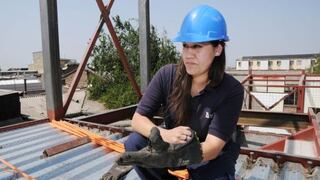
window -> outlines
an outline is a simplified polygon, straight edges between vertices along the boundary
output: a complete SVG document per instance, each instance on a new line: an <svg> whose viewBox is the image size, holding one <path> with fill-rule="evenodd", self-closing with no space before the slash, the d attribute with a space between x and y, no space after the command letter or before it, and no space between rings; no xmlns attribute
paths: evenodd
<svg viewBox="0 0 320 180"><path fill-rule="evenodd" d="M289 63L289 69L293 69L294 67L293 68L294 64L294 60L290 60Z"/></svg>
<svg viewBox="0 0 320 180"><path fill-rule="evenodd" d="M261 63L260 61L257 61L257 67L260 67Z"/></svg>
<svg viewBox="0 0 320 180"><path fill-rule="evenodd" d="M316 62L316 60L311 60L311 66L314 66Z"/></svg>
<svg viewBox="0 0 320 180"><path fill-rule="evenodd" d="M286 93L291 93L290 95L285 98L284 101L284 105L297 105L297 93L296 91L292 93L291 94L292 90L293 91L291 87L286 87L284 90Z"/></svg>
<svg viewBox="0 0 320 180"><path fill-rule="evenodd" d="M278 60L277 62L277 66L281 66L281 61Z"/></svg>
<svg viewBox="0 0 320 180"><path fill-rule="evenodd" d="M297 65L300 66L301 66L302 62L302 60L297 60Z"/></svg>
<svg viewBox="0 0 320 180"><path fill-rule="evenodd" d="M273 61L268 61L268 65L270 68L273 64Z"/></svg>
<svg viewBox="0 0 320 180"><path fill-rule="evenodd" d="M253 63L251 60L249 63L249 67L252 67Z"/></svg>
<svg viewBox="0 0 320 180"><path fill-rule="evenodd" d="M238 66L240 69L241 65L241 62L238 62Z"/></svg>
<svg viewBox="0 0 320 180"><path fill-rule="evenodd" d="M294 65L294 61L292 60L290 60L289 65L292 66Z"/></svg>

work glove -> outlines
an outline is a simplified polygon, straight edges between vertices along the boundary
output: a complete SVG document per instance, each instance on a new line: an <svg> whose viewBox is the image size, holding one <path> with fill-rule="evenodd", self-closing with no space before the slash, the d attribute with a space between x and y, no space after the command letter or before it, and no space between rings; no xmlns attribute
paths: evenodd
<svg viewBox="0 0 320 180"><path fill-rule="evenodd" d="M130 165L119 165L116 163L115 163L106 174L104 174L100 180L118 180L123 179L125 175L129 172L130 172L133 167Z"/></svg>
<svg viewBox="0 0 320 180"><path fill-rule="evenodd" d="M151 144L139 151L133 152L127 152L123 153L117 161L118 165L135 165L147 168L173 168L190 165L199 163L203 160L201 146L198 138L192 129L192 134L190 140L183 144L171 144L164 142L157 127L153 127L149 137L150 143Z"/></svg>

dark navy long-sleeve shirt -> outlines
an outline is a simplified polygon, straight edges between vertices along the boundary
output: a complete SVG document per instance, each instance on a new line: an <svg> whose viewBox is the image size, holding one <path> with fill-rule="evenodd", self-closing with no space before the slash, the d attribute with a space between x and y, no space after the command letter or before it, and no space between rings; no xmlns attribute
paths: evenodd
<svg viewBox="0 0 320 180"><path fill-rule="evenodd" d="M191 114L190 119L187 120L187 124L191 129L195 130L201 142L205 140L208 133L228 142L235 129L242 106L244 92L243 91L243 87L240 82L230 75L225 72L223 79L220 84L214 87L207 85L197 96L191 97ZM176 68L177 65L170 64L161 68L155 75L149 85L138 105L136 112L149 118L152 118L157 112L161 106L165 107L162 109L168 109L168 97L172 89ZM174 117L172 117L174 113L166 112L164 115L165 126L169 129L174 128Z"/></svg>

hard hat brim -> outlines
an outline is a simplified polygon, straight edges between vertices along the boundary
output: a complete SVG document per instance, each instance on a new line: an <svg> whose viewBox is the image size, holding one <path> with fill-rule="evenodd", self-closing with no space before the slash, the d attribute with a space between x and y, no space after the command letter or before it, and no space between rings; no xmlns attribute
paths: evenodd
<svg viewBox="0 0 320 180"><path fill-rule="evenodd" d="M198 43L202 42L217 41L229 41L229 37L227 36L223 36L219 38L213 37L204 36L195 34L182 35L178 34L179 35L171 40L174 42L187 42Z"/></svg>

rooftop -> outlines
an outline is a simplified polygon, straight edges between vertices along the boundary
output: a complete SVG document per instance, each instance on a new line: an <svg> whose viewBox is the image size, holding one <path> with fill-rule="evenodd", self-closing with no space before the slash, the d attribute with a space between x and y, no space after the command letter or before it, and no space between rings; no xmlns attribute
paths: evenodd
<svg viewBox="0 0 320 180"><path fill-rule="evenodd" d="M240 141L242 143L241 152L236 165L236 174L239 179L316 179L320 177L320 160L316 151L313 139L310 135L313 129L307 126L309 116L300 114L274 113L270 112L258 115L260 112L244 111L239 120L239 124L238 134L242 137ZM23 172L37 179L99 179L113 164L119 153L103 146L99 146L93 142L87 142L76 147L67 149L59 153L46 157L44 151L60 145L69 146L80 139L78 137L51 125L48 120L39 120L23 125L19 124L0 128L0 158L9 162ZM125 127L131 122L125 117L130 117L135 106L128 107L106 113L74 119L64 119L84 129L87 129L107 139L120 142L124 142L129 131ZM8 179L18 177L18 174L1 164L1 168L6 170L0 172L0 179ZM274 128L265 128L277 123L277 119L272 117L277 117L287 122L291 121L301 128L297 130L288 123L283 123ZM282 151L276 150L271 150L271 147L284 141L287 150ZM139 179L135 171L133 170L127 175L126 179ZM300 148L305 149L301 155L296 150ZM267 124L262 128L256 128L260 123ZM301 140L302 135L309 136L305 140ZM315 118L320 115L316 112ZM96 122L90 122L95 118Z"/></svg>
<svg viewBox="0 0 320 180"><path fill-rule="evenodd" d="M320 55L318 54L314 53L316 54L303 54L287 55L274 55L258 56L243 56L241 60L244 61L250 60L254 60L258 59L262 60L281 59L307 59L311 58L313 59L318 58L316 57Z"/></svg>

